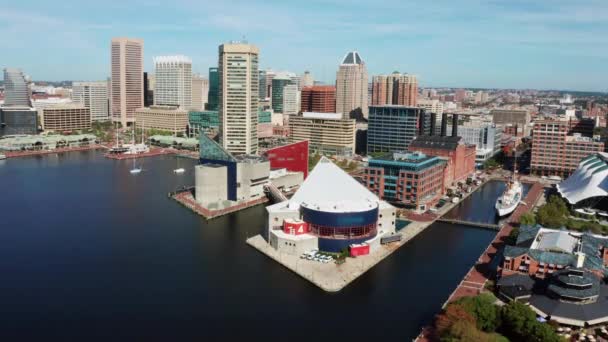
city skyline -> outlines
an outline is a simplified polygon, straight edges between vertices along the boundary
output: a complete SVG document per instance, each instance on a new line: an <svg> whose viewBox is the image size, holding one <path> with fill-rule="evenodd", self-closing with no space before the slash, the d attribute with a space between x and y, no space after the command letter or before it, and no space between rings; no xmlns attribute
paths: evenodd
<svg viewBox="0 0 608 342"><path fill-rule="evenodd" d="M302 73L308 69L316 79L332 85L341 59L346 51L357 50L366 62L370 75L387 74L396 70L418 75L421 88L437 86L456 87L556 89L590 91L606 91L605 75L608 71L608 27L607 22L608 4L597 0L588 0L569 4L564 1L540 1L533 4L521 1L491 2L480 8L471 1L422 3L387 1L381 3L322 1L303 3L262 2L200 3L183 0L168 8L144 2L127 3L115 2L89 4L85 10L71 1L56 4L37 1L26 1L4 6L0 18L5 24L0 27L5 53L2 67L18 67L37 80L105 80L109 75L109 42L111 38L124 36L142 38L145 42L144 70L153 71L153 56L182 54L193 58L193 71L204 74L209 67L217 66L217 47L227 41L245 38L260 48L260 67ZM52 35L55 39L42 39L41 33ZM37 53L32 53L32 41L36 42ZM41 52L45 57L44 64L39 57Z"/></svg>

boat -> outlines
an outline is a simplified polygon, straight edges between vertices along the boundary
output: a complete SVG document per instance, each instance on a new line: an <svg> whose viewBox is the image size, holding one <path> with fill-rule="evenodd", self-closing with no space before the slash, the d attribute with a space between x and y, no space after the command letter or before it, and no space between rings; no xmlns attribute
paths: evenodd
<svg viewBox="0 0 608 342"><path fill-rule="evenodd" d="M4 154L0 154L0 160L3 160L7 159L6 155Z"/></svg>
<svg viewBox="0 0 608 342"><path fill-rule="evenodd" d="M522 185L516 178L517 171L516 166L516 162L514 162L514 170L511 178L507 181L507 185L504 191L501 195L496 201L495 208L499 217L503 217L508 215L512 213L517 207L521 201L523 196L523 189Z"/></svg>
<svg viewBox="0 0 608 342"><path fill-rule="evenodd" d="M180 174L185 172L185 169L183 168L178 168L172 171L175 172L173 173Z"/></svg>
<svg viewBox="0 0 608 342"><path fill-rule="evenodd" d="M131 174L137 174L141 173L143 169L142 168L141 166L136 166L136 161L137 160L133 159L133 167L130 171Z"/></svg>

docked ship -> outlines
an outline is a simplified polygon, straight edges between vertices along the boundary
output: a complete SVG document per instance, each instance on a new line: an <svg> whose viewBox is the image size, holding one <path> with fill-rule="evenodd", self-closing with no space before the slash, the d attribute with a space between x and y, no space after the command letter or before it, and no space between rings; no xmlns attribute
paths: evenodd
<svg viewBox="0 0 608 342"><path fill-rule="evenodd" d="M515 210L522 199L523 192L523 188L521 183L515 179L515 172L512 177L507 183L506 188L502 194L497 200L495 206L498 215L501 217L511 214Z"/></svg>

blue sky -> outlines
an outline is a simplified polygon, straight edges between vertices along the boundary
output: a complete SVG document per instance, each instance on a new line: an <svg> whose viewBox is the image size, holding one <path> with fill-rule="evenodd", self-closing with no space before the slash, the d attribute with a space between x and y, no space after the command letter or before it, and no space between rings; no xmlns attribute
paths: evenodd
<svg viewBox="0 0 608 342"><path fill-rule="evenodd" d="M421 86L438 86L561 89L608 91L608 0L602 0L458 0L409 1L405 0L294 0L237 1L177 0L158 2L146 0L64 1L22 0L0 4L0 67L20 67L34 79L57 80L89 80L104 79L109 75L110 39L116 36L139 37L145 40L145 69L152 72L152 58L159 55L182 54L192 57L194 71L206 73L207 68L217 64L217 46L223 42L244 37L261 49L261 67L299 72L309 69L318 80L333 82L338 64L348 50L357 49L366 62L370 74L388 73L397 70L418 75Z"/></svg>

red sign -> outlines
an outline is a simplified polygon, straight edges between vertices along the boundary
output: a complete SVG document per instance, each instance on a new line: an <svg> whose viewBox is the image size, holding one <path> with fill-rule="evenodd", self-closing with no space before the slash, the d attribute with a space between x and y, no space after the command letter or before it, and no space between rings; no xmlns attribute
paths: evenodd
<svg viewBox="0 0 608 342"><path fill-rule="evenodd" d="M300 235L302 234L309 233L310 230L308 225L306 222L298 221L284 221L283 229L285 233L293 235Z"/></svg>
<svg viewBox="0 0 608 342"><path fill-rule="evenodd" d="M353 256L368 255L370 251L370 246L367 244L361 244L357 245L350 245L350 255Z"/></svg>

